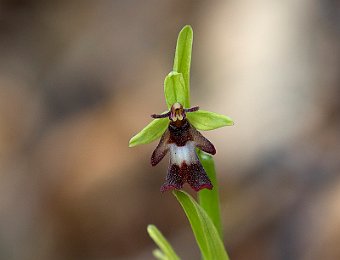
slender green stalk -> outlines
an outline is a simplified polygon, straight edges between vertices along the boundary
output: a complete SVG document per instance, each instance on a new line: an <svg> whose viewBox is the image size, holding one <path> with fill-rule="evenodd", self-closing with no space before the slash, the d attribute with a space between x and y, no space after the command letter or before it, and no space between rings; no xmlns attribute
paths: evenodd
<svg viewBox="0 0 340 260"><path fill-rule="evenodd" d="M213 185L213 189L209 190L205 189L200 191L198 194L198 199L201 206L206 212L211 219L215 226L219 234L221 239L223 240L222 224L221 217L220 208L219 191L213 157L199 150L198 152L199 158Z"/></svg>

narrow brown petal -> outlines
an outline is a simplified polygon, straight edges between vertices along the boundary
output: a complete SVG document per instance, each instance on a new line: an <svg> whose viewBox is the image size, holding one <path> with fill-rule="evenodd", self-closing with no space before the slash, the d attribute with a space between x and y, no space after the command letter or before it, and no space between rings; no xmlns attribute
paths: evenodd
<svg viewBox="0 0 340 260"><path fill-rule="evenodd" d="M190 128L190 132L193 139L196 144L196 147L203 151L213 155L216 153L216 150L213 144L207 139L199 132L192 126Z"/></svg>
<svg viewBox="0 0 340 260"><path fill-rule="evenodd" d="M164 157L167 153L169 149L168 144L170 133L168 129L167 129L162 136L158 145L153 152L151 159L151 165L154 166L158 164Z"/></svg>

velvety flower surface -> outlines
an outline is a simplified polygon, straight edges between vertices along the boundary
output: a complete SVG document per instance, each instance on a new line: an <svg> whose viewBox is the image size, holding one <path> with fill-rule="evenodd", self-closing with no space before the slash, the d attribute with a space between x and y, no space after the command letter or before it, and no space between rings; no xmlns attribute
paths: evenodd
<svg viewBox="0 0 340 260"><path fill-rule="evenodd" d="M217 153L212 143L203 136L194 128L186 118L186 113L197 111L198 107L187 109L183 109L183 106L179 103L175 103L167 114L159 115L153 115L154 118L169 116L169 125L168 127L162 136L160 141L153 153L151 159L151 164L154 166L160 162L169 151L170 155L170 162L165 183L161 188L161 192L174 189L181 189L184 183L187 182L196 192L204 188L212 189L212 185L203 167L200 162L196 153L196 148L211 154Z"/></svg>

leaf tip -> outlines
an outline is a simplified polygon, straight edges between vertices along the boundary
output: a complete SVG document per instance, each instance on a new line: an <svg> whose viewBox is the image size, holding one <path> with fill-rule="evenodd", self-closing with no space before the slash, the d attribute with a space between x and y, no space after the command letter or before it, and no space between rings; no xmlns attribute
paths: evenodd
<svg viewBox="0 0 340 260"><path fill-rule="evenodd" d="M155 225L151 224L150 223L147 227L147 231L148 233L152 232L155 228Z"/></svg>
<svg viewBox="0 0 340 260"><path fill-rule="evenodd" d="M176 71L172 70L173 71L169 72L165 79L165 80L169 80L169 78L177 76L180 74L182 74Z"/></svg>
<svg viewBox="0 0 340 260"><path fill-rule="evenodd" d="M133 147L137 145L134 143L134 137L136 136L133 136L129 141L128 147Z"/></svg>
<svg viewBox="0 0 340 260"><path fill-rule="evenodd" d="M186 25L182 28L181 32L186 31L191 32L189 33L193 33L193 30L191 25Z"/></svg>
<svg viewBox="0 0 340 260"><path fill-rule="evenodd" d="M152 253L155 258L160 260L164 260L168 259L161 250L157 249L156 249L152 251Z"/></svg>
<svg viewBox="0 0 340 260"><path fill-rule="evenodd" d="M231 118L227 116L226 115L227 122L227 126L233 126L235 124L232 118Z"/></svg>

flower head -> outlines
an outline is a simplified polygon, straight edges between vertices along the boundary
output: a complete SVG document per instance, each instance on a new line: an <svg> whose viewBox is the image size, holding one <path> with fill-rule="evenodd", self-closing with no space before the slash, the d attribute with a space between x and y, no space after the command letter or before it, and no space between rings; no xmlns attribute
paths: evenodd
<svg viewBox="0 0 340 260"><path fill-rule="evenodd" d="M167 75L164 82L164 91L167 105L169 110L165 113L161 114L153 114L151 117L155 119L140 132L130 139L129 147L149 143L160 137L160 141L153 153L151 159L151 164L154 166L160 162L169 151L170 155L170 162L165 182L161 189L163 191L174 189L181 189L186 181L196 192L204 188L211 189L213 187L204 169L200 162L196 153L196 148L213 155L216 151L214 145L201 134L198 130L210 130L229 125L233 125L233 121L229 117L211 112L200 110L198 106L190 107L190 94L189 81L192 41L192 30L190 26L185 26L180 33L177 42L174 66L174 70Z"/></svg>

